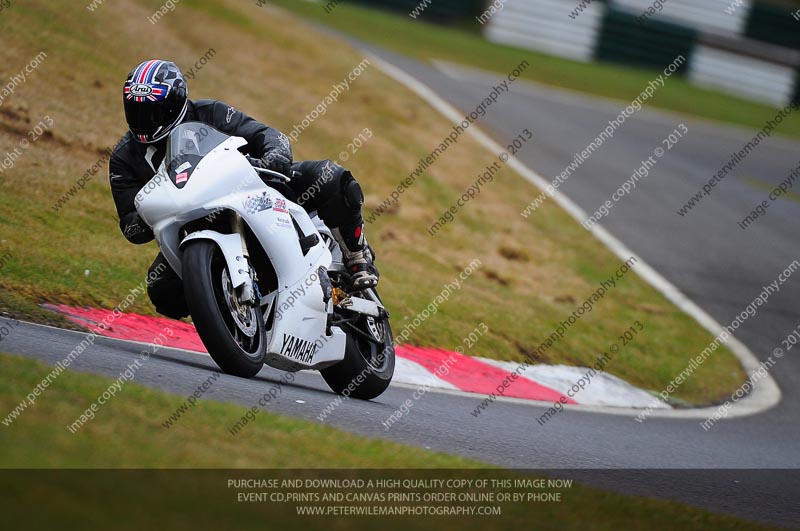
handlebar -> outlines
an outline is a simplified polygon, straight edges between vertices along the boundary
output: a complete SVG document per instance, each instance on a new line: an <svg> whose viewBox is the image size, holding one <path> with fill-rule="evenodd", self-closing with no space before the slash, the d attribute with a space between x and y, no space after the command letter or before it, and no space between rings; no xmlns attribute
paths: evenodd
<svg viewBox="0 0 800 531"><path fill-rule="evenodd" d="M290 182L291 178L279 172L254 166L253 169L258 173L270 176L276 178L285 182ZM292 177L299 175L299 172L295 171L292 171Z"/></svg>

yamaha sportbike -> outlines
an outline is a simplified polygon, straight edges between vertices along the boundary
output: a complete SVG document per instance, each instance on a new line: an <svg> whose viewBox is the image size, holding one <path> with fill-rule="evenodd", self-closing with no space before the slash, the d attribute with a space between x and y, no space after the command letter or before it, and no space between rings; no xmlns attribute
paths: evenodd
<svg viewBox="0 0 800 531"><path fill-rule="evenodd" d="M166 157L155 176L138 192L135 205L140 216L149 225L166 260L182 279L187 305L199 335L212 358L225 373L252 378L265 364L285 371L318 370L334 392L364 399L376 398L390 385L395 363L394 343L388 314L375 288L348 293L349 276L338 244L322 221L291 200L293 196L284 175L254 167L240 150L248 143L241 137L230 137L206 124L191 122L176 127L168 137Z"/></svg>

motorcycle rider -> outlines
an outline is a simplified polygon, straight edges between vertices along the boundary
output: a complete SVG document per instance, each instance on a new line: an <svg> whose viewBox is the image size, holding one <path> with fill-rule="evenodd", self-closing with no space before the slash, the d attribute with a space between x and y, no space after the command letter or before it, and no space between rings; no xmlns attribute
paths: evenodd
<svg viewBox="0 0 800 531"><path fill-rule="evenodd" d="M109 163L110 184L123 234L133 244L145 244L155 239L152 230L141 220L134 206L135 195L155 174L166 154L166 138L176 126L186 121L203 122L228 135L242 137L248 142L246 149L252 164L281 173L292 179L287 183L297 198L308 198L299 204L309 211L316 211L332 232L342 249L354 291L377 285L379 274L374 265L372 252L366 241L361 210L364 198L361 187L349 171L329 160L293 162L292 149L288 137L276 129L267 126L225 103L213 100L189 100L186 81L176 63L160 60L148 60L132 69L123 85L123 104L129 130L113 150ZM189 316L180 279L160 252L148 271L164 270L148 286L148 294L158 313L176 319Z"/></svg>

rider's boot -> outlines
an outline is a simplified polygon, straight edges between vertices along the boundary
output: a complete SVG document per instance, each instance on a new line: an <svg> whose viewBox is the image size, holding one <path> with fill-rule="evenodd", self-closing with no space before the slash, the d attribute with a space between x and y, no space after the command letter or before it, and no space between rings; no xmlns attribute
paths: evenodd
<svg viewBox="0 0 800 531"><path fill-rule="evenodd" d="M377 286L380 274L374 264L374 254L365 237L363 222L354 228L342 226L332 229L332 233L342 249L345 265L350 275L350 286L353 291L359 291Z"/></svg>

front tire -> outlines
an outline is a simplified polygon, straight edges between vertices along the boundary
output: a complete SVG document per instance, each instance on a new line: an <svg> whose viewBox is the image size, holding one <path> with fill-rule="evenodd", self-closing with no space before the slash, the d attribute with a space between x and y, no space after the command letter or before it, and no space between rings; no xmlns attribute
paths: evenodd
<svg viewBox="0 0 800 531"><path fill-rule="evenodd" d="M335 365L320 371L322 376L331 389L338 394L366 400L374 399L385 391L392 380L395 364L394 340L388 317L380 320L362 315L355 323L341 327L346 334L346 346L344 359Z"/></svg>
<svg viewBox="0 0 800 531"><path fill-rule="evenodd" d="M213 359L225 373L245 378L249 378L257 374L263 366L265 357L264 324L260 308L243 304L237 301L224 257L216 243L206 240L198 240L188 244L184 251L182 274L186 301L199 336Z"/></svg>

